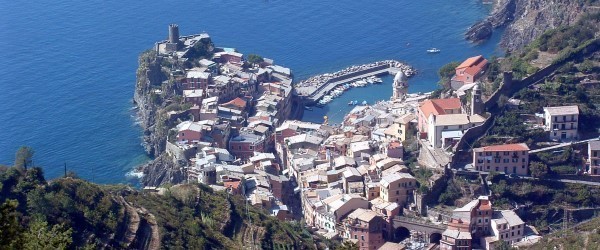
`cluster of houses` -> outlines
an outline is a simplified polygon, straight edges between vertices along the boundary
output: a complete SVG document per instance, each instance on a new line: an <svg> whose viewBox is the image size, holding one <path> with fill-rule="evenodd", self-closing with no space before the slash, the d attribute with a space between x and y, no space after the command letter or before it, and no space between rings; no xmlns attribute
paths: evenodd
<svg viewBox="0 0 600 250"><path fill-rule="evenodd" d="M440 242L440 249L445 250L470 249L478 248L483 249L492 249L502 241L515 246L540 237L536 235L534 228L527 226L519 216L513 210L494 210L491 202L487 196L481 196L462 207L453 210L447 229L443 233Z"/></svg>
<svg viewBox="0 0 600 250"><path fill-rule="evenodd" d="M187 177L190 182L199 182L230 193L244 195L250 204L266 209L274 216L283 220L291 219L295 209L301 210L305 223L327 238L340 237L354 242L362 249L398 249L388 242L393 236L393 217L421 210L415 191L420 185L403 162L407 139L417 138L421 146L446 152L459 141L468 130L484 123L487 118L479 82L487 66L487 60L481 56L470 58L458 66L451 82L459 97L427 100L427 96L408 95L406 78L401 71L394 79L392 100L369 106L356 106L338 127L288 119L293 111L292 98L293 92L291 71L267 59L259 65L247 65L244 55L232 49L216 48L211 59L206 58L193 62L193 66L175 77L182 91L183 102L189 106L188 110L168 113L174 118L189 117L174 128L167 144L167 151L175 160L187 162ZM440 242L440 249L471 249L474 244L488 249L501 240L514 244L524 237L526 229L522 220L512 211L494 211L488 197L481 197L454 211ZM473 168L478 171L492 171L521 175L528 175L529 149L526 144L502 144L473 149ZM552 139L563 140L577 139L578 106L544 108L545 127ZM207 34L179 37L177 26L170 25L168 40L156 44L158 54L183 60L195 44L211 38ZM589 148L590 173L600 174L600 142L592 142ZM298 194L301 200L296 202L293 194Z"/></svg>
<svg viewBox="0 0 600 250"><path fill-rule="evenodd" d="M193 59L189 56L196 43L212 44L208 34L180 36L177 25L169 25L169 39L156 44L156 51L159 55L188 63L193 67L173 72L172 76L181 91L182 106L190 107L186 110L169 112L169 120L183 120L170 132L167 144L167 153L173 157L174 161L185 162L188 181L203 183L217 189L227 189L230 193L245 195L251 204L266 209L282 220L291 219L289 209L284 202L290 197L284 193L289 183L288 178L280 174L281 168L273 152L273 134L276 128L292 114L292 74L290 69L274 64L272 60L264 58L260 65L248 63L243 54L229 48L211 48L212 58Z"/></svg>

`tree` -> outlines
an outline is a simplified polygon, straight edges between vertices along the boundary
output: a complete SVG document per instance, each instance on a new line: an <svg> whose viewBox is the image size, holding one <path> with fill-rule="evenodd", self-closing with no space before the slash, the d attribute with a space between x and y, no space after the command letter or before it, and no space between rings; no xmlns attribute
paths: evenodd
<svg viewBox="0 0 600 250"><path fill-rule="evenodd" d="M0 206L0 248L11 249L18 249L18 246L20 246L22 235L22 228L19 222L19 215L16 210L18 206L18 202L15 200L8 200Z"/></svg>
<svg viewBox="0 0 600 250"><path fill-rule="evenodd" d="M439 85L443 87L445 89L449 89L450 87L450 81L451 77L455 74L456 70L456 67L460 65L460 62L453 61L441 67L438 71L438 75L440 78Z"/></svg>
<svg viewBox="0 0 600 250"><path fill-rule="evenodd" d="M249 54L247 58L247 61L252 64L256 64L259 63L264 62L264 58L259 55L255 54Z"/></svg>
<svg viewBox="0 0 600 250"><path fill-rule="evenodd" d="M15 162L14 167L21 169L28 167L26 166L31 166L33 157L34 151L31 147L25 146L21 146L18 150L15 157Z"/></svg>
<svg viewBox="0 0 600 250"><path fill-rule="evenodd" d="M72 241L72 229L64 225L57 224L49 228L47 221L35 220L30 224L30 228L24 235L24 244L23 248L28 250L49 249L67 249L71 245Z"/></svg>
<svg viewBox="0 0 600 250"><path fill-rule="evenodd" d="M533 161L535 162L531 162L530 165L531 175L535 178L545 178L548 174L549 173L547 165L541 162Z"/></svg>
<svg viewBox="0 0 600 250"><path fill-rule="evenodd" d="M499 250L512 250L516 248L514 248L508 243L506 241L500 240L498 244L498 245L495 246L494 249Z"/></svg>

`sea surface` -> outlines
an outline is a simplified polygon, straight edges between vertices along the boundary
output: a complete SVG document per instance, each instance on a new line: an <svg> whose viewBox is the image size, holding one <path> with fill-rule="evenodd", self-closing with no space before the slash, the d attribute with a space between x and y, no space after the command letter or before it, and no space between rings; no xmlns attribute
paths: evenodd
<svg viewBox="0 0 600 250"><path fill-rule="evenodd" d="M100 183L135 183L129 174L134 167L148 160L140 144L141 129L136 123L132 103L138 54L154 45L154 41L166 39L168 23L178 23L182 35L207 31L218 46L233 47L244 53L254 53L274 59L276 63L291 68L297 81L316 74L335 71L351 65L386 59L396 59L412 64L420 74L409 80L410 92L429 91L436 88L437 70L443 64L479 54L489 56L496 53L497 36L487 43L475 46L463 40L463 33L472 24L486 15L490 9L477 0L421 0L417 1L397 0L362 1L350 0L327 1L315 0L285 1L281 0L245 1L238 0L172 1L118 1L110 0L58 1L2 1L0 15L0 164L13 164L15 151L24 144L35 149L34 164L43 167L47 178L62 176L64 164L81 177ZM349 107L346 102L356 99L370 102L386 99L391 95L391 78L380 86L351 90L325 108L306 113L305 119L320 122L323 115L330 115L332 122L339 122ZM441 48L442 53L434 55L425 54L425 50L431 47Z"/></svg>

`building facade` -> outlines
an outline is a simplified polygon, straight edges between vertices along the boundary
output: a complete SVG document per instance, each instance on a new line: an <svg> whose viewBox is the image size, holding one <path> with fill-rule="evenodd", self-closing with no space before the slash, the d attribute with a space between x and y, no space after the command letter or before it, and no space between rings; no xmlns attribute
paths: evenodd
<svg viewBox="0 0 600 250"><path fill-rule="evenodd" d="M550 132L550 139L560 141L567 141L574 140L578 138L578 121L579 111L578 106L574 105L572 106L544 107L544 112L545 130Z"/></svg>
<svg viewBox="0 0 600 250"><path fill-rule="evenodd" d="M473 165L477 171L494 172L502 172L506 174L528 175L529 165L529 149L527 145L523 143L518 144L510 144L496 145L478 148L473 149Z"/></svg>

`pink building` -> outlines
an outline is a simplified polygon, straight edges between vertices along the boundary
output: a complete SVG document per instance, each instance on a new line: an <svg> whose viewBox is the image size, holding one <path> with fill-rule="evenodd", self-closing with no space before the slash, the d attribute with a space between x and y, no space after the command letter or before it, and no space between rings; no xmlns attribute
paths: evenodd
<svg viewBox="0 0 600 250"><path fill-rule="evenodd" d="M177 142L183 144L196 144L201 141L201 140L203 133L203 127L202 125L195 122L187 121L178 124L177 127L178 131L177 136Z"/></svg>
<svg viewBox="0 0 600 250"><path fill-rule="evenodd" d="M353 240L358 241L359 250L375 250L380 248L385 242L382 231L386 227L386 223L382 216L371 210L360 208L358 208L348 215L345 220L346 230L346 236Z"/></svg>
<svg viewBox="0 0 600 250"><path fill-rule="evenodd" d="M529 157L528 153L529 149L527 145L523 143L517 144L510 144L496 145L473 149L473 165L478 171L493 172L491 171L500 172L507 174L528 175L529 163Z"/></svg>
<svg viewBox="0 0 600 250"><path fill-rule="evenodd" d="M455 69L456 73L451 80L452 86L455 90L459 88L465 84L471 84L479 80L479 79L487 67L488 61L483 56L479 55L479 56L472 57L467 59L463 62L457 67Z"/></svg>
<svg viewBox="0 0 600 250"><path fill-rule="evenodd" d="M246 160L253 156L255 152L264 152L265 142L265 138L254 134L247 133L243 133L229 140L229 146L230 152L238 158Z"/></svg>
<svg viewBox="0 0 600 250"><path fill-rule="evenodd" d="M225 51L223 52L218 52L214 54L214 60L220 63L230 63L238 65L241 65L243 62L243 54L237 52Z"/></svg>
<svg viewBox="0 0 600 250"><path fill-rule="evenodd" d="M200 89L205 90L209 83L210 77L211 79L211 74L207 72L198 71L194 70L191 70L186 73L186 77L184 83L183 81L183 86L185 90L196 89Z"/></svg>

